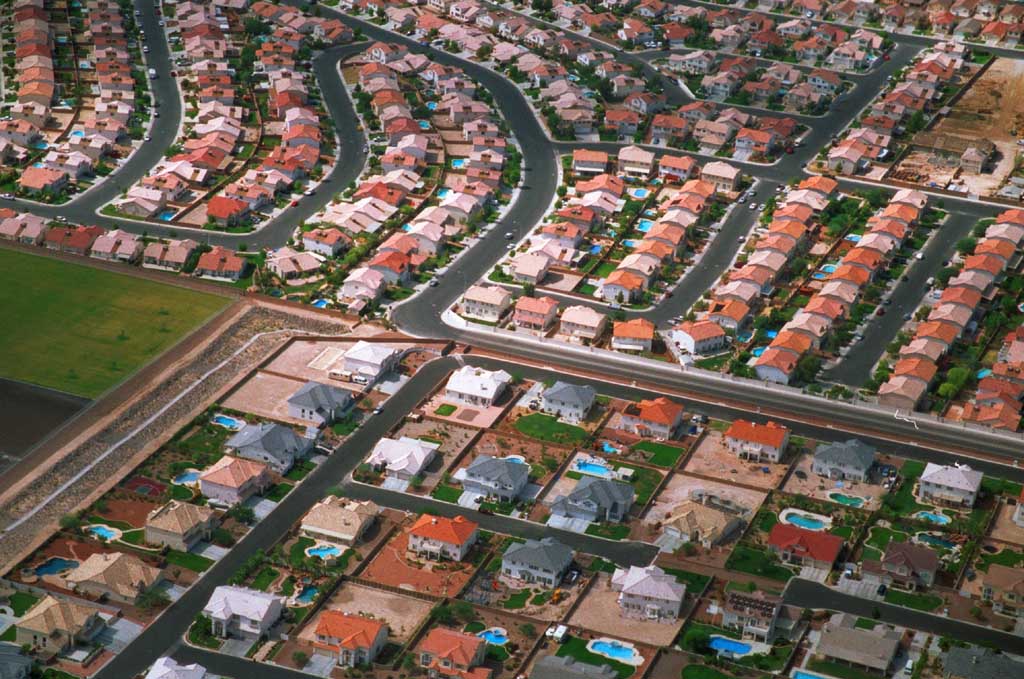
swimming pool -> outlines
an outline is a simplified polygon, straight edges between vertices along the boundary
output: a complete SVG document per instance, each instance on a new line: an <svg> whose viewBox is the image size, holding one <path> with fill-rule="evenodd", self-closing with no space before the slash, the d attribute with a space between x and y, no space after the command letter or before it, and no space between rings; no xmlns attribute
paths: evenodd
<svg viewBox="0 0 1024 679"><path fill-rule="evenodd" d="M849 235L845 236L845 240L847 240L853 242L859 242L862 238L862 236L858 234L847 234Z"/></svg>
<svg viewBox="0 0 1024 679"><path fill-rule="evenodd" d="M860 507L864 504L865 500L860 497L852 496L837 492L833 492L828 495L828 498L837 503L856 508Z"/></svg>
<svg viewBox="0 0 1024 679"><path fill-rule="evenodd" d="M305 586L299 595L295 597L295 601L298 603L307 605L312 603L319 592L318 588L314 586Z"/></svg>
<svg viewBox="0 0 1024 679"><path fill-rule="evenodd" d="M520 455L516 455L505 455L504 459L521 464L526 464L526 460L524 456Z"/></svg>
<svg viewBox="0 0 1024 679"><path fill-rule="evenodd" d="M644 219L639 220L638 224L636 228L638 231L646 233L652 228L654 224L653 220L644 218Z"/></svg>
<svg viewBox="0 0 1024 679"><path fill-rule="evenodd" d="M812 274L812 278L816 280L824 280L827 278L827 274L823 273L819 271Z"/></svg>
<svg viewBox="0 0 1024 679"><path fill-rule="evenodd" d="M110 541L120 537L120 532L108 526L100 524L87 527L86 531L96 536L105 541Z"/></svg>
<svg viewBox="0 0 1024 679"><path fill-rule="evenodd" d="M822 271L829 274L834 273L838 267L834 264L826 264L821 267Z"/></svg>
<svg viewBox="0 0 1024 679"><path fill-rule="evenodd" d="M804 529L814 531L821 531L831 526L832 522L831 518L821 515L797 510L793 508L786 508L779 515L779 520Z"/></svg>
<svg viewBox="0 0 1024 679"><path fill-rule="evenodd" d="M644 188L635 188L629 190L630 195L638 199L642 199L646 198L649 194L649 190Z"/></svg>
<svg viewBox="0 0 1024 679"><path fill-rule="evenodd" d="M983 379L991 375L993 371L989 368L985 368L978 371L976 375L978 379Z"/></svg>
<svg viewBox="0 0 1024 679"><path fill-rule="evenodd" d="M319 558L325 560L338 555L342 552L338 546L323 544L307 549L306 552L307 556Z"/></svg>
<svg viewBox="0 0 1024 679"><path fill-rule="evenodd" d="M939 525L947 525L953 520L948 516L929 511L919 511L913 516Z"/></svg>
<svg viewBox="0 0 1024 679"><path fill-rule="evenodd" d="M246 422L236 418L221 414L216 414L211 420L212 423L227 429L234 430L236 431L242 429Z"/></svg>
<svg viewBox="0 0 1024 679"><path fill-rule="evenodd" d="M431 101L426 103L426 107L428 110L435 111L437 108L437 102Z"/></svg>
<svg viewBox="0 0 1024 679"><path fill-rule="evenodd" d="M596 462L586 461L576 461L574 464L575 469L579 472L585 474L602 477L607 477L611 476L611 470L605 465Z"/></svg>
<svg viewBox="0 0 1024 679"><path fill-rule="evenodd" d="M451 167L454 169L462 169L466 164L466 159L459 158L457 159L451 159Z"/></svg>
<svg viewBox="0 0 1024 679"><path fill-rule="evenodd" d="M753 348L751 352L754 357L759 357L766 351L767 347L763 346Z"/></svg>
<svg viewBox="0 0 1024 679"><path fill-rule="evenodd" d="M57 557L52 557L41 564L35 567L34 572L37 576L53 575L65 572L77 568L79 564L78 561Z"/></svg>
<svg viewBox="0 0 1024 679"><path fill-rule="evenodd" d="M176 211L174 210L164 210L157 215L157 219L164 221L170 221L174 218Z"/></svg>
<svg viewBox="0 0 1024 679"><path fill-rule="evenodd" d="M478 637L483 639L489 644L497 646L504 646L509 641L507 632L504 628L498 627L492 627L482 631L477 634Z"/></svg>
<svg viewBox="0 0 1024 679"><path fill-rule="evenodd" d="M423 120L418 120L418 124L421 130L426 130L430 129L430 123L427 121Z"/></svg>
<svg viewBox="0 0 1024 679"><path fill-rule="evenodd" d="M589 254L594 255L599 254L603 249L603 245L599 244L590 245Z"/></svg>
<svg viewBox="0 0 1024 679"><path fill-rule="evenodd" d="M724 654L729 657L740 657L749 654L751 650L751 646L746 643L733 639L719 635L711 635L709 643L709 647L720 654Z"/></svg>
<svg viewBox="0 0 1024 679"><path fill-rule="evenodd" d="M945 538L925 532L919 532L916 536L918 541L926 544L944 549L951 550L957 547L957 543Z"/></svg>
<svg viewBox="0 0 1024 679"><path fill-rule="evenodd" d="M627 239L622 241L623 246L628 248L633 249L637 246L637 240Z"/></svg>
<svg viewBox="0 0 1024 679"><path fill-rule="evenodd" d="M651 209L648 209L643 212L643 216L650 217L654 217L658 214L655 210Z"/></svg>
<svg viewBox="0 0 1024 679"><path fill-rule="evenodd" d="M643 659L632 644L621 642L607 638L599 638L601 639L591 640L587 645L587 650L591 652L629 665L638 666L643 663Z"/></svg>
<svg viewBox="0 0 1024 679"><path fill-rule="evenodd" d="M445 198L451 193L451 189L447 187L443 187L438 189L437 193L437 197L441 199Z"/></svg>
<svg viewBox="0 0 1024 679"><path fill-rule="evenodd" d="M825 679L827 678L820 675L814 674L801 670L795 670L792 675L792 679Z"/></svg>
<svg viewBox="0 0 1024 679"><path fill-rule="evenodd" d="M329 305L329 301L324 299L319 299L312 302L312 306L321 309L325 308Z"/></svg>
<svg viewBox="0 0 1024 679"><path fill-rule="evenodd" d="M775 339L778 335L778 331L774 330L769 330L765 332L765 334L766 338L771 339Z"/></svg>
<svg viewBox="0 0 1024 679"><path fill-rule="evenodd" d="M178 485L185 485L195 483L198 479L200 475L199 471L195 469L189 469L184 472L177 475L172 481L173 484Z"/></svg>
<svg viewBox="0 0 1024 679"><path fill-rule="evenodd" d="M84 133L85 134L83 130L75 130L71 132L71 136L76 137L84 137Z"/></svg>
<svg viewBox="0 0 1024 679"><path fill-rule="evenodd" d="M602 451L607 454L620 454L621 450L607 441L603 441L601 445Z"/></svg>

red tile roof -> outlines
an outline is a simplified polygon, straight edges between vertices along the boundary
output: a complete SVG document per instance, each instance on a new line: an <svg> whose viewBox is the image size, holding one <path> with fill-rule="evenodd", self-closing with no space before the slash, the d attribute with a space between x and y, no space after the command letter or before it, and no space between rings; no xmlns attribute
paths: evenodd
<svg viewBox="0 0 1024 679"><path fill-rule="evenodd" d="M469 540L479 525L459 514L453 519L426 514L422 514L409 530L408 534L452 544L460 545Z"/></svg>
<svg viewBox="0 0 1024 679"><path fill-rule="evenodd" d="M780 550L791 552L803 558L809 558L819 562L832 563L837 559L844 543L840 537L824 532L807 530L787 523L780 522L775 524L771 530L768 539L768 544Z"/></svg>

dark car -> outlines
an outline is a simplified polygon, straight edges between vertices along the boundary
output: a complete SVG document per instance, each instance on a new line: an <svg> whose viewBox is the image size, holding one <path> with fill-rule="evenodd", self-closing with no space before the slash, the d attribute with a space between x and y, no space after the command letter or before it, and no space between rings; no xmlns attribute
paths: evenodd
<svg viewBox="0 0 1024 679"><path fill-rule="evenodd" d="M880 596L884 596L887 590L887 586L884 584L882 584L877 587L876 593Z"/></svg>

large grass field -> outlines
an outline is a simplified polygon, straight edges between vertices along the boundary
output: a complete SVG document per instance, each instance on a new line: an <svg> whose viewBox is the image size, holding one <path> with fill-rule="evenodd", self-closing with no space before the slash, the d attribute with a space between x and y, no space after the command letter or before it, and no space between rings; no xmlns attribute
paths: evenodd
<svg viewBox="0 0 1024 679"><path fill-rule="evenodd" d="M95 398L172 345L229 303L226 298L30 254L0 250L0 308L5 312L5 331L0 334L0 376L40 385L84 397Z"/></svg>

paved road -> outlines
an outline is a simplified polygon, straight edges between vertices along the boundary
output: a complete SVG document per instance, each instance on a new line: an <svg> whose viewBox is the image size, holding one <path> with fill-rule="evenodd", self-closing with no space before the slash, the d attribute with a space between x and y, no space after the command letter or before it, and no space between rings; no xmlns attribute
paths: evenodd
<svg viewBox="0 0 1024 679"><path fill-rule="evenodd" d="M286 496L282 502L214 566L135 641L97 674L97 679L123 679L142 671L164 650L174 645L207 601L214 587L226 581L256 551L267 551L284 536L309 508L336 486L345 486L347 496L371 498L393 507L415 511L429 510L451 515L465 511L456 506L425 498L414 498L347 482L347 477L362 460L369 449L434 389L447 374L458 367L458 359L450 357L434 360L424 366L389 400L381 413L370 418L293 492ZM578 550L602 556L619 564L638 565L650 563L657 551L653 546L631 542L615 542L539 526L498 516L477 514L473 516L486 529L528 537L553 536ZM558 374L546 372L544 379L556 379ZM490 365L494 363L473 359Z"/></svg>
<svg viewBox="0 0 1024 679"><path fill-rule="evenodd" d="M925 256L924 260L910 259L906 274L907 280L898 282L890 297L890 306L884 306L885 316L873 316L863 332L865 339L854 345L848 354L834 367L823 372L823 379L853 386L860 386L871 377L873 366L882 356L886 348L906 322L904 316L913 312L929 289L926 281L937 274L945 261L954 255L957 241L969 234L977 220L974 216L955 212L937 229L922 252Z"/></svg>
<svg viewBox="0 0 1024 679"><path fill-rule="evenodd" d="M785 603L807 608L836 610L871 619L875 612L879 612L879 619L888 623L907 627L969 643L988 645L1009 653L1024 654L1024 637L981 626L882 602L876 602L841 593L816 582L795 578L789 582L783 596Z"/></svg>

